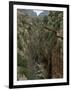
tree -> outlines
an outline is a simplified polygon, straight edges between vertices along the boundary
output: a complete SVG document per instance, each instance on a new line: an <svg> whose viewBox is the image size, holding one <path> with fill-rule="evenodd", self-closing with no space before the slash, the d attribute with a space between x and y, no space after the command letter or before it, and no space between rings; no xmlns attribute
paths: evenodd
<svg viewBox="0 0 71 90"><path fill-rule="evenodd" d="M53 29L58 30L63 29L63 12L61 11L49 11L48 20L47 25Z"/></svg>
<svg viewBox="0 0 71 90"><path fill-rule="evenodd" d="M43 19L43 23L46 25L48 21L48 17L46 16L44 16Z"/></svg>

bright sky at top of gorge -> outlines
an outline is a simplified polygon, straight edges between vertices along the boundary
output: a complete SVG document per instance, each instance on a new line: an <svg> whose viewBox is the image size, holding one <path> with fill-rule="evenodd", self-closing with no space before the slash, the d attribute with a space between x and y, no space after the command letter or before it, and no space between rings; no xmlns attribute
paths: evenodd
<svg viewBox="0 0 71 90"><path fill-rule="evenodd" d="M37 16L44 11L42 10L34 10L32 11L36 12Z"/></svg>

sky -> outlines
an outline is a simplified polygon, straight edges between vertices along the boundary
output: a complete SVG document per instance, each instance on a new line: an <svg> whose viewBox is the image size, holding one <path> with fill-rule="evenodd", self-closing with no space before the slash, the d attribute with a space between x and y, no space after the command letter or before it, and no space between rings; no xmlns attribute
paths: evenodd
<svg viewBox="0 0 71 90"><path fill-rule="evenodd" d="M36 12L37 16L44 11L42 10L34 10L32 11Z"/></svg>

